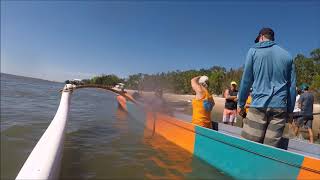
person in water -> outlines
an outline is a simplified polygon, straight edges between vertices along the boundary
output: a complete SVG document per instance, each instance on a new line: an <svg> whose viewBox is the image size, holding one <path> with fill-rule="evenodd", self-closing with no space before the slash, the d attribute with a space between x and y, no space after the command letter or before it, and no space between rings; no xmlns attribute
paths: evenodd
<svg viewBox="0 0 320 180"><path fill-rule="evenodd" d="M237 103L238 99L237 96L238 92L237 87L237 83L234 81L233 80L230 84L230 88L226 89L224 93L225 101L225 105L223 115L223 123L232 125L233 126L236 121L237 109Z"/></svg>
<svg viewBox="0 0 320 180"><path fill-rule="evenodd" d="M314 142L313 135L312 127L313 119L313 108L314 98L313 94L309 91L309 87L307 84L303 84L301 87L303 93L300 97L298 101L299 107L301 111L301 113L300 113L302 116L298 118L296 122L295 134L297 137L299 130L299 128L303 126L304 126L308 129L309 137L309 142L312 143Z"/></svg>
<svg viewBox="0 0 320 180"><path fill-rule="evenodd" d="M211 112L215 104L215 103L211 94L209 93L208 88L208 77L206 76L197 76L192 79L191 82L192 89L195 91L196 95L194 99L192 101L193 112L192 117L192 123L203 127L212 128L211 116Z"/></svg>
<svg viewBox="0 0 320 180"><path fill-rule="evenodd" d="M151 104L153 108L155 111L165 113L169 115L172 115L172 113L167 102L163 96L163 92L162 88L157 88L155 91L154 98L152 100Z"/></svg>
<svg viewBox="0 0 320 180"><path fill-rule="evenodd" d="M287 51L283 49L275 43L274 31L269 28L262 28L256 39L253 47L249 49L246 60L239 92L239 99L238 103L239 109L239 114L244 111L246 100L249 94L250 87L253 87L252 96L252 102L247 115L246 118L241 135L243 138L254 141L277 147L280 147L279 143L283 133L288 114L293 112L296 95L296 80L295 67L292 58Z"/></svg>

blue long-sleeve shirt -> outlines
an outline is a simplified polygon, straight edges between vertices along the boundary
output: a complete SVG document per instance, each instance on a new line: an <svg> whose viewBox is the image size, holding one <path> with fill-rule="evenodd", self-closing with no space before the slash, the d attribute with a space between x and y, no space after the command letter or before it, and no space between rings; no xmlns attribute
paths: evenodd
<svg viewBox="0 0 320 180"><path fill-rule="evenodd" d="M295 67L292 58L287 51L283 49L274 42L272 41L257 42L252 48L249 49L247 56L243 74L239 92L239 101L238 106L242 108L244 107L251 87L253 88L252 95L252 100L251 107L260 108L286 108L289 113L293 112L296 95L296 80Z"/></svg>

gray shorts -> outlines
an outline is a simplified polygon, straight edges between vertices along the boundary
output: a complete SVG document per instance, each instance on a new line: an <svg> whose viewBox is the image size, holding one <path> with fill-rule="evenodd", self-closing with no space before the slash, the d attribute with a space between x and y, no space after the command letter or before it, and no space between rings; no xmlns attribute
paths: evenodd
<svg viewBox="0 0 320 180"><path fill-rule="evenodd" d="M241 136L249 140L266 144L277 147L280 145L279 143L282 136L285 125L287 118L287 113L286 109L278 108L250 108L246 118L243 120L244 124Z"/></svg>
<svg viewBox="0 0 320 180"><path fill-rule="evenodd" d="M312 129L312 126L313 120L310 118L301 117L299 118L294 122L298 125L296 126L303 127L304 127Z"/></svg>

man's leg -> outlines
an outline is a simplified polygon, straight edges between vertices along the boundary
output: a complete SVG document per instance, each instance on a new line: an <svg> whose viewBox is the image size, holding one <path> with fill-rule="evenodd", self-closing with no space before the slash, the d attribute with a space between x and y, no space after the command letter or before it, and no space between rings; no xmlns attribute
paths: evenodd
<svg viewBox="0 0 320 180"><path fill-rule="evenodd" d="M287 118L287 111L283 109L275 109L271 108L270 110L267 110L267 117L269 122L265 136L264 140L264 144L270 145L275 147L279 147L279 143L284 131L285 125Z"/></svg>
<svg viewBox="0 0 320 180"><path fill-rule="evenodd" d="M295 135L295 131L296 127L294 122L297 120L293 119L292 121L288 123L289 127L289 131L288 129L289 133L288 131L289 137L294 137Z"/></svg>
<svg viewBox="0 0 320 180"><path fill-rule="evenodd" d="M304 117L300 117L296 119L295 124L295 136L298 137L299 132L300 128L300 126L301 128L304 122Z"/></svg>
<svg viewBox="0 0 320 180"><path fill-rule="evenodd" d="M312 129L312 125L313 121L312 120L308 120L306 123L307 129L308 127L309 137L309 141L310 143L314 143L313 133Z"/></svg>
<svg viewBox="0 0 320 180"><path fill-rule="evenodd" d="M245 121L241 135L244 138L253 141L262 143L263 141L267 126L266 109L264 108L250 108Z"/></svg>
<svg viewBox="0 0 320 180"><path fill-rule="evenodd" d="M296 138L298 136L299 130L299 126L297 126L299 125L295 126L295 133L294 131Z"/></svg>
<svg viewBox="0 0 320 180"><path fill-rule="evenodd" d="M311 128L308 128L309 136L309 141L310 143L314 143L313 132Z"/></svg>

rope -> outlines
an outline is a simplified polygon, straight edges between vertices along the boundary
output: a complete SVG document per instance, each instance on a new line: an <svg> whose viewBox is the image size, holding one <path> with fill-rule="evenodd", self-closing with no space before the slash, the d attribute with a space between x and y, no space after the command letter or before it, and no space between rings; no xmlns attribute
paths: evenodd
<svg viewBox="0 0 320 180"><path fill-rule="evenodd" d="M138 103L130 96L125 92L114 89L113 88L112 86L108 86L92 84L87 84L89 85L74 85L73 88L67 90L69 91L76 90L76 89L91 88L95 88L102 89L115 93L115 94L123 96L128 100L136 104ZM60 92L65 91L63 88L61 91L60 89Z"/></svg>

